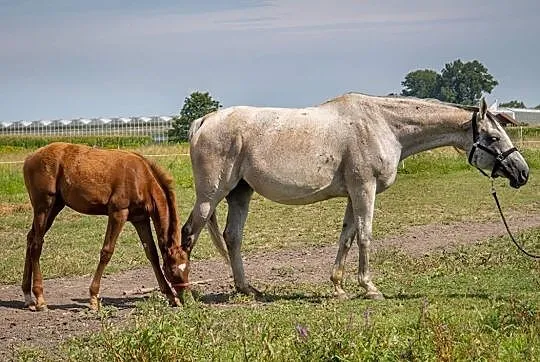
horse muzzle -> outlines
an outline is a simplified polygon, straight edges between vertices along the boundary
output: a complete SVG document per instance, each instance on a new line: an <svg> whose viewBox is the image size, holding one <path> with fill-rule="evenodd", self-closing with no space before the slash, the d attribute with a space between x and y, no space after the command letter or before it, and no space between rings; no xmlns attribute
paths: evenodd
<svg viewBox="0 0 540 362"><path fill-rule="evenodd" d="M528 180L529 176L529 168L526 162L520 154L516 152L512 155L499 163L497 171L494 173L498 176L502 176L508 179L510 186L517 189L526 184Z"/></svg>

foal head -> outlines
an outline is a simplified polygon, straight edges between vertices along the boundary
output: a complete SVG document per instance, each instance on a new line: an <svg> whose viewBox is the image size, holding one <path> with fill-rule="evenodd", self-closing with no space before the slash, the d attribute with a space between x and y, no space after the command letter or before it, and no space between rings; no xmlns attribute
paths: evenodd
<svg viewBox="0 0 540 362"><path fill-rule="evenodd" d="M167 249L166 253L163 254L163 268L165 276L171 285L175 290L180 295L189 285L189 271L190 267L189 262L189 254L181 248L179 243L172 243Z"/></svg>
<svg viewBox="0 0 540 362"><path fill-rule="evenodd" d="M491 170L491 178L504 177L508 179L511 187L518 188L526 184L529 174L529 168L524 158L513 145L510 139L503 128L491 113L487 109L487 104L483 98L480 102L479 110L473 116L472 120L468 123L472 129L472 143L470 147L468 160L470 164L476 167L487 175L482 169Z"/></svg>

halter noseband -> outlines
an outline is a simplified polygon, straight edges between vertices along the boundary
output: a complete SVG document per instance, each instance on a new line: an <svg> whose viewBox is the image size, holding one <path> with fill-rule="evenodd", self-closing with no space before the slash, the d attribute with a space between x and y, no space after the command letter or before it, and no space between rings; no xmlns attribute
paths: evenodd
<svg viewBox="0 0 540 362"><path fill-rule="evenodd" d="M477 168L481 173L487 177L493 178L500 167L504 167L502 163L510 154L517 151L517 147L513 147L503 152L497 152L479 143L479 135L477 122L476 118L478 113L475 111L472 117L473 144L468 157L468 163ZM477 149L479 149L495 157L495 159L492 171L490 176L484 171L473 163L472 164L473 156ZM487 116L491 121L496 122L492 117L492 116L489 112L485 112Z"/></svg>
<svg viewBox="0 0 540 362"><path fill-rule="evenodd" d="M171 286L175 288L180 288L184 289L189 287L190 285L190 283L188 282L184 282L180 283L170 283Z"/></svg>

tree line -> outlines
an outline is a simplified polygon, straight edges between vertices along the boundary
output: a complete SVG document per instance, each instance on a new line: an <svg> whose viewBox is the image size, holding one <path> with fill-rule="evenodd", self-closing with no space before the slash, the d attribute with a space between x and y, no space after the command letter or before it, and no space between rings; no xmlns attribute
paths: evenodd
<svg viewBox="0 0 540 362"><path fill-rule="evenodd" d="M498 81L489 73L487 68L477 60L465 62L458 59L450 63L447 63L440 72L429 69L414 70L406 74L401 84L403 88L400 95L405 96L412 96L420 98L432 98L451 103L467 105L473 105L477 103L484 93L490 93L498 85ZM201 92L197 91L192 93L185 100L182 108L177 116L173 120L173 127L169 132L169 140L176 142L182 142L187 141L189 128L193 120L219 109L223 105L217 100L213 99L209 92ZM516 108L527 108L523 101L516 100L500 103L499 107ZM540 104L533 108L540 110Z"/></svg>

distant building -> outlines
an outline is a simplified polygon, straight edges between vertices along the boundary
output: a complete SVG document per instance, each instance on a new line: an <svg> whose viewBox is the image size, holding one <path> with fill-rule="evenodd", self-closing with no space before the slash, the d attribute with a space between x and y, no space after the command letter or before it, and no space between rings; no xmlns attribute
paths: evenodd
<svg viewBox="0 0 540 362"><path fill-rule="evenodd" d="M523 124L533 126L540 126L540 110L536 109L520 108L512 108L500 107L496 100L489 108L490 111L496 115L500 115L498 118L514 119L517 124Z"/></svg>
<svg viewBox="0 0 540 362"><path fill-rule="evenodd" d="M0 122L0 135L28 135L51 136L150 136L157 142L162 142L167 140L168 130L172 128L173 118L169 116L151 116L149 117L124 117L102 118L86 118L47 120L27 121L4 121Z"/></svg>

